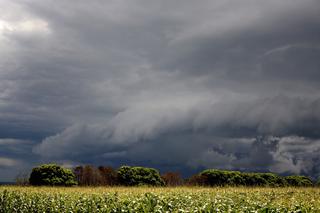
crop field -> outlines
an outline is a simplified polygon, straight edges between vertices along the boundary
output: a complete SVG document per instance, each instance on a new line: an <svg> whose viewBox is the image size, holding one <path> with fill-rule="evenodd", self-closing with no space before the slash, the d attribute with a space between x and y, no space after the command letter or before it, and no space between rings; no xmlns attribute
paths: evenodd
<svg viewBox="0 0 320 213"><path fill-rule="evenodd" d="M320 212L320 188L265 188L233 187L210 188L194 187L160 188L142 187L67 187L29 187L7 186L0 186L0 213L17 212L160 212L266 212Z"/></svg>

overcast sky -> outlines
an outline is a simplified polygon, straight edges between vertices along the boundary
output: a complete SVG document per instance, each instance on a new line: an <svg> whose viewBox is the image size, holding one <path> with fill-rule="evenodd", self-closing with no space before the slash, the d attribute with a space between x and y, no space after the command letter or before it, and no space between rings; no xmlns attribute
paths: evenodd
<svg viewBox="0 0 320 213"><path fill-rule="evenodd" d="M119 166L123 164L155 167L163 171L179 171L186 175L207 168L232 169L246 171L268 171L284 174L303 174L317 177L320 172L320 0L204 0L200 1L178 0L151 1L147 0L79 0L75 1L31 0L0 0L0 181L12 181L19 171L29 171L33 166L48 162L56 162L66 166L86 164Z"/></svg>

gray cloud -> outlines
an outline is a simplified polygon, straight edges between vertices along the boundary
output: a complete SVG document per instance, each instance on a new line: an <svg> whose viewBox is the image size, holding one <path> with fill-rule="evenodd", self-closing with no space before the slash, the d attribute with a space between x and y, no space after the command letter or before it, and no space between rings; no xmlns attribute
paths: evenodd
<svg viewBox="0 0 320 213"><path fill-rule="evenodd" d="M170 110L165 107L136 109L122 112L105 124L95 125L81 125L70 127L63 132L48 138L34 148L34 152L46 157L57 159L66 156L74 160L91 158L101 162L106 159L114 163L120 161L135 163L152 163L156 165L170 164L193 168L208 167L248 170L269 171L313 174L313 170L307 167L313 168L313 160L299 161L301 165L296 165L294 158L303 158L307 149L316 154L318 150L307 144L298 147L300 153L289 151L291 158L287 159L283 154L281 148L290 138L294 138L297 142L304 141L304 137L310 138L309 141L316 144L317 140L311 138L318 138L319 114L318 100L292 99L282 96L250 102L227 102L209 105L196 105L185 111L181 110L177 111ZM277 137L266 137L273 134ZM260 135L264 135L262 139L259 139Z"/></svg>
<svg viewBox="0 0 320 213"><path fill-rule="evenodd" d="M19 163L17 161L9 158L0 158L0 166L9 167L15 166Z"/></svg>
<svg viewBox="0 0 320 213"><path fill-rule="evenodd" d="M32 149L35 144L35 142L28 140L17 139L11 138L2 138L0 141L0 165L1 181L12 181L16 177L19 172L29 172L30 168L34 165L36 157L32 153Z"/></svg>
<svg viewBox="0 0 320 213"><path fill-rule="evenodd" d="M36 1L1 1L0 6L3 10L0 16L0 133L1 159L25 160L28 165L54 160L69 165L78 163L147 164L165 169L191 170L210 167L302 173L318 175L317 159L301 154L307 150L315 156L318 151L316 144L320 137L318 130L320 125L319 78L320 35L319 20L320 5L317 0L296 1L292 0L260 2L250 0L240 1L167 1L155 2L136 0L128 2L116 1L103 1L54 2L50 0ZM29 154L17 154L21 150L29 150ZM15 173L6 171L6 178ZM268 144L272 137L275 143ZM290 146L298 149L292 152ZM30 141L25 144L18 141ZM261 135L264 140L257 140Z"/></svg>

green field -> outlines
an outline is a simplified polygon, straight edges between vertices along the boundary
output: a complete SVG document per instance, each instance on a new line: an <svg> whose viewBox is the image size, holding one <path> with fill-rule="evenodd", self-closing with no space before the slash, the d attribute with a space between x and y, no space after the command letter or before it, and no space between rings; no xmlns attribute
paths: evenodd
<svg viewBox="0 0 320 213"><path fill-rule="evenodd" d="M73 187L69 188L61 187L32 187L0 186L0 212L89 212L320 212L320 188L262 188L230 187L212 188L190 187L166 188L157 188L139 187L135 188L123 187Z"/></svg>

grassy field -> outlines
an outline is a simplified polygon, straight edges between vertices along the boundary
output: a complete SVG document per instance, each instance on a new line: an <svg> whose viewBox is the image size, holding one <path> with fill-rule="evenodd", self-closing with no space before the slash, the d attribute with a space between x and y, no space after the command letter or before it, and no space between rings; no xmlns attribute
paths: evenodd
<svg viewBox="0 0 320 213"><path fill-rule="evenodd" d="M153 188L141 187L137 188L119 187L73 187L69 188L49 187L28 187L6 186L0 186L0 212L89 212L320 212L320 188L255 188L237 187L211 188L189 187L167 188Z"/></svg>

